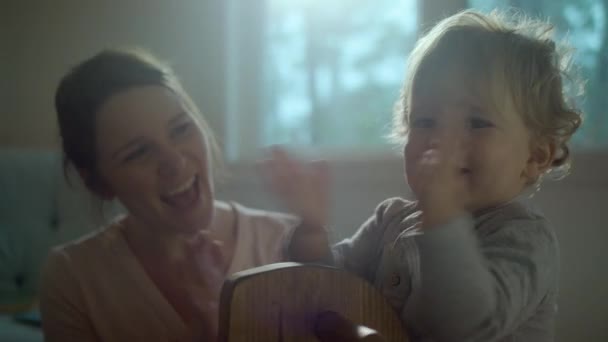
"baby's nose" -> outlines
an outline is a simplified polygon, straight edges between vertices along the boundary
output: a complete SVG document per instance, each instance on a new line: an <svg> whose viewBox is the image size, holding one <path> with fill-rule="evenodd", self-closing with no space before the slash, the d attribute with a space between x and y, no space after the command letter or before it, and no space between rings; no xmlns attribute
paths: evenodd
<svg viewBox="0 0 608 342"><path fill-rule="evenodd" d="M462 147L467 140L467 135L465 131L457 127L447 126L443 126L436 130L430 138L428 143L430 148L439 148L443 149L456 148Z"/></svg>
<svg viewBox="0 0 608 342"><path fill-rule="evenodd" d="M442 127L442 129L437 130L436 134L429 139L428 145L428 149L433 150L438 150L441 156L450 160L457 165L465 164L468 157L470 148L469 143L469 139L466 133L466 131L455 128Z"/></svg>

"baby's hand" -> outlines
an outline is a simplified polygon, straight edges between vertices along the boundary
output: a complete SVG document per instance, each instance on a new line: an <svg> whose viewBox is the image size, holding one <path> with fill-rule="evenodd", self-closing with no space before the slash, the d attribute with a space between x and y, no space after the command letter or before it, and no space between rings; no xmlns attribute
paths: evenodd
<svg viewBox="0 0 608 342"><path fill-rule="evenodd" d="M461 158L453 145L444 144L441 148L433 148L425 151L416 166L416 177L418 181L417 188L417 195L423 215L423 227L427 228L444 224L457 217L464 214L469 197L467 183L467 173L461 164Z"/></svg>
<svg viewBox="0 0 608 342"><path fill-rule="evenodd" d="M292 211L302 219L307 229L323 229L326 225L328 217L329 193L329 174L327 164L322 161L305 163L289 156L287 152L280 148L273 148L271 152L271 158L264 162L264 168L270 181L273 190L285 203Z"/></svg>

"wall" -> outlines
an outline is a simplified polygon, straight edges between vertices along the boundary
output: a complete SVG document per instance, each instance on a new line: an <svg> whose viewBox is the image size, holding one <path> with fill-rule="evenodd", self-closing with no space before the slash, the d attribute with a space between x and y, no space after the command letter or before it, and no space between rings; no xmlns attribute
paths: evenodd
<svg viewBox="0 0 608 342"><path fill-rule="evenodd" d="M7 142L8 128L7 121L10 111L10 107L9 100L11 99L9 81L13 77L10 75L12 62L9 58L13 55L11 53L12 43L12 36L9 30L13 26L9 24L10 15L7 4L2 3L0 6L0 146L4 146Z"/></svg>
<svg viewBox="0 0 608 342"><path fill-rule="evenodd" d="M160 57L172 63L195 101L208 116L216 131L223 132L223 128L220 124L223 111L223 39L224 31L222 10L223 2L188 0L181 1L145 0L119 1L69 0L54 1L16 0L4 0L2 4L4 13L11 18L4 24L12 35L11 56L13 73L9 80L13 92L11 114L0 116L3 138L2 145L50 148L58 147L57 130L53 105L54 91L62 75L71 67L105 47L137 45L149 49Z"/></svg>

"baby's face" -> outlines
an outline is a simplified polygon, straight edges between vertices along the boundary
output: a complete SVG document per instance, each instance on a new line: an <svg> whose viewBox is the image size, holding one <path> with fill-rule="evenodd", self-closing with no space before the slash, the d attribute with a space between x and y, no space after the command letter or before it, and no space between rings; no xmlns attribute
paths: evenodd
<svg viewBox="0 0 608 342"><path fill-rule="evenodd" d="M453 178L464 183L468 199L464 206L466 210L472 213L504 203L519 195L529 181L531 164L530 134L520 116L513 110L506 108L500 112L490 110L479 101L481 97L474 94L461 83L444 79L439 82L417 89L412 95L409 120L409 131L404 153L406 175L408 183L414 193L420 198L423 181L416 168L424 153L430 150L436 150L441 158L450 158L453 162L450 166L458 176ZM446 150L450 152L441 154Z"/></svg>

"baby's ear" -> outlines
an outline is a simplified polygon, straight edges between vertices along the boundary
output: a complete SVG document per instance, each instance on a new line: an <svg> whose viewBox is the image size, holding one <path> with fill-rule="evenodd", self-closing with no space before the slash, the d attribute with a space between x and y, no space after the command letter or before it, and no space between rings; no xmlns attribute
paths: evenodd
<svg viewBox="0 0 608 342"><path fill-rule="evenodd" d="M535 181L552 166L555 156L557 148L556 143L547 139L539 139L531 143L530 148L530 155L525 172L525 176L530 180L534 182Z"/></svg>

